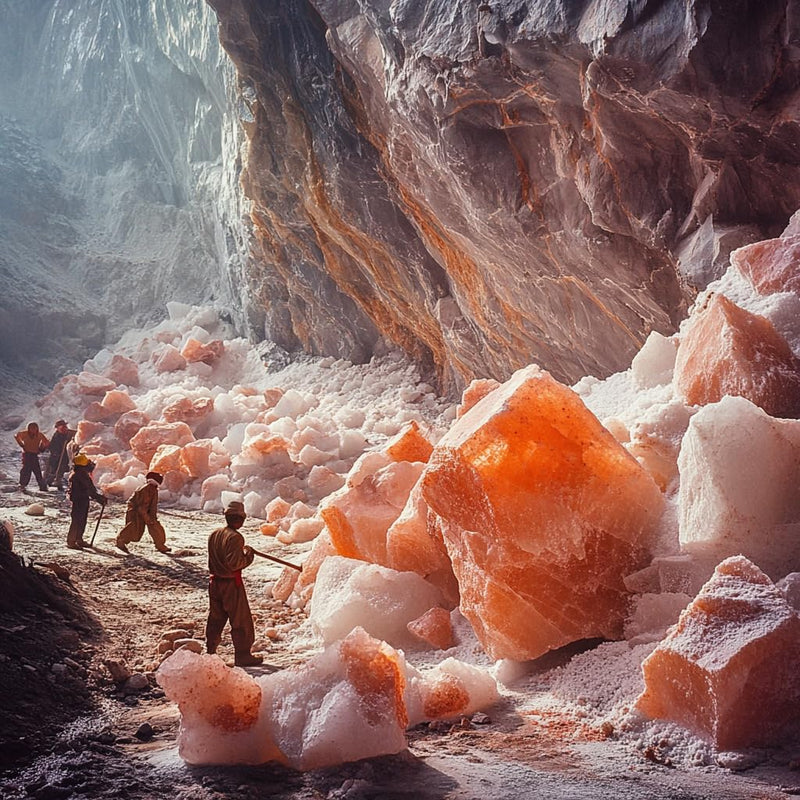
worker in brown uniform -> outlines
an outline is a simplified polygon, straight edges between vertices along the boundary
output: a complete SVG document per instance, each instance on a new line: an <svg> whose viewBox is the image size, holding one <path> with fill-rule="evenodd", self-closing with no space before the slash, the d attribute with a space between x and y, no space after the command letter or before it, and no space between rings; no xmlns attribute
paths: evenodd
<svg viewBox="0 0 800 800"><path fill-rule="evenodd" d="M22 449L22 465L20 473L20 490L24 491L29 483L32 473L43 493L48 491L47 483L43 480L39 458L39 454L45 451L50 444L48 439L41 432L37 423L32 422L27 425L26 430L16 433L14 439Z"/></svg>
<svg viewBox="0 0 800 800"><path fill-rule="evenodd" d="M61 419L55 423L55 432L50 439L49 448L49 456L44 475L45 482L50 486L55 486L58 491L63 491L63 477L69 466L69 455L67 451L67 446L75 438L76 430L70 429L65 420Z"/></svg>
<svg viewBox="0 0 800 800"><path fill-rule="evenodd" d="M146 527L158 551L164 553L171 552L171 548L166 545L166 532L157 518L158 494L158 489L163 480L163 476L159 473L150 471L146 475L146 483L137 489L129 499L127 505L125 525L118 535L115 543L116 547L124 552L129 553L127 544L140 541Z"/></svg>
<svg viewBox="0 0 800 800"><path fill-rule="evenodd" d="M88 545L83 538L88 518L90 500L94 499L104 507L107 501L104 495L98 491L93 482L91 474L96 465L84 454L79 452L74 456L73 467L68 483L68 496L71 502L71 521L67 536L67 547L71 549L82 549Z"/></svg>
<svg viewBox="0 0 800 800"><path fill-rule="evenodd" d="M241 574L242 569L250 565L254 558L254 551L245 544L244 538L239 531L246 518L243 504L238 501L231 501L225 511L226 526L212 532L208 541L210 580L209 585L209 613L206 628L206 645L208 653L213 654L219 645L224 627L229 620L235 655L234 666L257 666L263 662L263 657L250 653L255 637L253 620Z"/></svg>

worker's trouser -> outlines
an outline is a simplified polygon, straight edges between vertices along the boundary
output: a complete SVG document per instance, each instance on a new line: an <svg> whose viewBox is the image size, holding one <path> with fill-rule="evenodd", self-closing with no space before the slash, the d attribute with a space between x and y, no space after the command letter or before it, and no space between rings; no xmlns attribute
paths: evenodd
<svg viewBox="0 0 800 800"><path fill-rule="evenodd" d="M129 509L126 512L125 525L118 535L117 540L118 544L127 544L131 542L140 541L146 527L155 545L156 549L160 549L165 546L166 538L165 530L159 521L155 520L152 524L147 524L144 519L135 510Z"/></svg>
<svg viewBox="0 0 800 800"><path fill-rule="evenodd" d="M47 485L42 476L40 463L38 454L22 452L22 466L20 474L20 486L25 489L30 481L31 473L35 477L41 490L46 491Z"/></svg>
<svg viewBox="0 0 800 800"><path fill-rule="evenodd" d="M67 545L74 545L79 542L83 542L83 535L86 528L90 502L88 497L84 500L72 501L71 516L71 522L67 537Z"/></svg>
<svg viewBox="0 0 800 800"><path fill-rule="evenodd" d="M64 475L68 466L66 455L61 458L53 457L49 459L45 468L44 480L49 486L54 486L60 490L63 486Z"/></svg>
<svg viewBox="0 0 800 800"><path fill-rule="evenodd" d="M240 575L230 578L220 578L212 575L209 584L209 614L206 627L206 646L209 653L215 652L221 640L223 628L230 619L232 639L236 657L250 654L255 638L253 621L245 589Z"/></svg>

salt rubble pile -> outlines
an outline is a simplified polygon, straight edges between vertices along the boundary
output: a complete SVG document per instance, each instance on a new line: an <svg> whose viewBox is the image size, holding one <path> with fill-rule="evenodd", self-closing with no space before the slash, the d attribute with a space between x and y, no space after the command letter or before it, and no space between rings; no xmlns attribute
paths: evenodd
<svg viewBox="0 0 800 800"><path fill-rule="evenodd" d="M703 722L657 701L688 667L662 655L684 623L713 655L720 628L706 608L720 602L714 584L741 552L753 563L737 573L767 574L789 590L797 582L785 575L800 570L796 457L800 299L796 293L797 214L782 238L735 250L728 273L701 295L677 335L651 334L629 369L602 381L587 376L570 390L533 365L502 383L480 379L467 387L457 410L448 409L396 358L372 364L379 377L325 359L269 374L252 348L234 338L212 311L169 305L170 318L152 332L135 332L59 384L41 404L41 413L82 419L77 436L98 464L98 482L108 493L129 496L148 468L165 472L165 500L215 511L230 499L243 499L249 514L263 519L262 532L286 542L313 542L300 574L287 569L271 590L274 597L305 610L322 651L300 670L257 679L231 678L218 658L178 652L162 664L158 678L182 710L181 753L193 763L277 760L304 769L403 749L405 727L416 721L449 718L490 704L496 696L496 683L452 626L464 614L501 683L514 684L525 671L516 664L589 636L629 640L574 659L577 666L624 650L625 692L603 706L602 715L630 733L677 722L715 746L729 746L727 719L749 720L750 696L732 690L736 680L707 681ZM740 654L766 649L755 675L775 675L774 693L795 691L785 672L768 668L782 657L769 644L771 625L751 626L742 612L725 632L753 640L728 659L747 673L752 662ZM438 668L423 678L407 663L401 647ZM646 692L635 714L629 710L644 687L640 662L654 646ZM777 592L767 577L748 583ZM726 688L725 710L715 704L723 682ZM303 367L318 377L310 386Z"/></svg>

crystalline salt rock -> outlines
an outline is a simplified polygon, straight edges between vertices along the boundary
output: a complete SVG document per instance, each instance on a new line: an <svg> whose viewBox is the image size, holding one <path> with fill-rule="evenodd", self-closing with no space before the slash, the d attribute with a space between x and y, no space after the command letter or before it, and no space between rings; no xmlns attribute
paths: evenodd
<svg viewBox="0 0 800 800"><path fill-rule="evenodd" d="M312 445L308 444L303 447L299 452L297 458L297 462L308 468L324 465L335 458L335 454L320 450Z"/></svg>
<svg viewBox="0 0 800 800"><path fill-rule="evenodd" d="M289 542L294 543L298 543L309 542L316 538L325 526L323 521L317 517L313 517L308 519L299 519L293 522L289 528L288 533Z"/></svg>
<svg viewBox="0 0 800 800"><path fill-rule="evenodd" d="M634 385L639 389L644 389L671 383L677 354L678 342L676 337L666 337L654 330L649 335L641 349L634 357L631 364L631 372Z"/></svg>
<svg viewBox="0 0 800 800"><path fill-rule="evenodd" d="M759 293L764 295L782 292L793 292L800 295L800 235L790 235L784 237L756 242L731 252L731 263L753 286Z"/></svg>
<svg viewBox="0 0 800 800"><path fill-rule="evenodd" d="M184 447L180 448L180 461L179 468L192 478L205 478L210 474L209 459L213 449L212 441L208 439L203 439L187 443Z"/></svg>
<svg viewBox="0 0 800 800"><path fill-rule="evenodd" d="M344 488L327 499L320 508L320 514L330 533L331 539L339 554L351 558L356 558L380 564L387 565L386 536L390 525L397 519L421 473L424 465L418 462L401 462L389 464L363 480L356 486Z"/></svg>
<svg viewBox="0 0 800 800"><path fill-rule="evenodd" d="M409 724L413 725L424 720L444 720L470 715L476 711L490 707L500 698L496 681L486 670L463 662L453 658L447 658L433 669L422 673L412 674L409 680L408 701Z"/></svg>
<svg viewBox="0 0 800 800"><path fill-rule="evenodd" d="M494 379L474 379L465 389L462 395L461 403L456 407L456 417L460 418L476 404L492 391L502 385Z"/></svg>
<svg viewBox="0 0 800 800"><path fill-rule="evenodd" d="M493 658L532 659L575 640L592 637L620 638L628 595L622 578L648 563L648 551L663 505L663 498L654 481L587 409L576 394L533 365L518 372L459 419L436 446L422 478L423 497L440 519L441 529L459 586L461 612L469 619L482 646Z"/></svg>
<svg viewBox="0 0 800 800"><path fill-rule="evenodd" d="M196 654L188 650L179 650L164 661L157 671L157 681L171 700L178 704L182 719L179 735L179 753L184 760L193 764L258 764L270 761L285 762L271 735L270 730L261 713L262 701L262 687L242 669L231 669L217 656Z"/></svg>
<svg viewBox="0 0 800 800"><path fill-rule="evenodd" d="M674 624L678 619L680 614L693 599L690 595L682 593L645 593L637 599L633 613L625 626L625 639L637 643L661 641L668 627Z"/></svg>
<svg viewBox="0 0 800 800"><path fill-rule="evenodd" d="M436 607L429 610L419 618L408 623L408 629L415 637L437 649L446 650L455 645L449 611L441 607Z"/></svg>
<svg viewBox="0 0 800 800"><path fill-rule="evenodd" d="M719 401L725 394L745 397L773 416L796 418L800 416L800 361L795 357L786 341L767 319L744 310L721 294L714 294L692 315L688 329L681 339L676 360L674 381L677 393L691 405L703 405Z"/></svg>
<svg viewBox="0 0 800 800"><path fill-rule="evenodd" d="M398 571L409 571L417 573L441 590L448 604L456 605L458 601L458 588L447 551L436 523L435 515L429 513L428 506L423 497L421 483L418 482L412 490L405 507L398 518L390 526L386 535L387 566Z"/></svg>
<svg viewBox="0 0 800 800"><path fill-rule="evenodd" d="M284 567L278 579L271 588L271 596L276 600L280 602L286 602L293 591L300 574L295 568Z"/></svg>
<svg viewBox="0 0 800 800"><path fill-rule="evenodd" d="M140 380L138 366L137 362L121 354L114 354L106 366L102 369L102 375L120 385L124 385L130 387L135 387L139 385Z"/></svg>
<svg viewBox="0 0 800 800"><path fill-rule="evenodd" d="M152 358L156 372L160 374L167 372L182 370L186 368L186 361L178 349L171 344L165 344L154 352Z"/></svg>
<svg viewBox="0 0 800 800"><path fill-rule="evenodd" d="M99 375L84 371L79 374L77 380L77 390L80 394L87 395L97 395L102 396L109 391L116 388L116 383L108 378Z"/></svg>
<svg viewBox="0 0 800 800"><path fill-rule="evenodd" d="M114 426L114 435L127 447L129 444L130 440L139 430L150 422L150 418L143 412L139 410L132 410L121 415Z"/></svg>
<svg viewBox="0 0 800 800"><path fill-rule="evenodd" d="M265 403L268 408L273 408L283 396L284 392L282 389L273 387L274 388L268 388L263 391L263 395Z"/></svg>
<svg viewBox="0 0 800 800"><path fill-rule="evenodd" d="M345 459L352 459L361 455L368 445L367 439L360 430L342 430L339 436L339 444L338 451L341 457Z"/></svg>
<svg viewBox="0 0 800 800"><path fill-rule="evenodd" d="M89 441L107 430L106 426L100 422L94 422L85 420L81 420L78 424L76 430L75 440L78 445L83 445Z"/></svg>
<svg viewBox="0 0 800 800"><path fill-rule="evenodd" d="M277 523L271 522L263 522L259 527L261 534L267 536L276 536L281 529Z"/></svg>
<svg viewBox="0 0 800 800"><path fill-rule="evenodd" d="M101 422L112 416L102 405L100 401L93 401L83 410L83 419L90 422Z"/></svg>
<svg viewBox="0 0 800 800"><path fill-rule="evenodd" d="M181 447L174 445L160 445L156 450L149 464L149 469L161 473L162 475L171 470L176 470L180 469L181 463Z"/></svg>
<svg viewBox="0 0 800 800"><path fill-rule="evenodd" d="M356 627L362 627L369 633L396 646L411 646L417 641L408 633L407 624L441 602L440 592L415 573L398 571L352 559L333 556L325 559L318 571L309 616L312 628L327 643L343 638Z"/></svg>
<svg viewBox="0 0 800 800"><path fill-rule="evenodd" d="M742 556L735 556L721 562L714 574L663 641L643 663L645 690L635 705L649 717L673 720L708 739L721 750L768 745L783 742L788 728L796 726L800 708L800 671L796 668L800 654L800 619L777 588L759 568Z"/></svg>
<svg viewBox="0 0 800 800"><path fill-rule="evenodd" d="M288 514L291 506L287 501L280 497L276 497L267 504L265 511L267 521L272 522L279 520Z"/></svg>
<svg viewBox="0 0 800 800"><path fill-rule="evenodd" d="M432 443L422 434L417 421L412 421L405 425L394 439L389 442L385 448L386 454L394 461L427 462L433 449Z"/></svg>
<svg viewBox="0 0 800 800"><path fill-rule="evenodd" d="M195 437L187 424L182 422L158 422L150 422L131 437L129 444L134 456L144 463L149 464L158 447L163 444L168 444L181 446L193 441Z"/></svg>
<svg viewBox="0 0 800 800"><path fill-rule="evenodd" d="M345 478L330 469L326 466L315 466L310 470L307 481L307 484L310 495L318 502L325 497L340 489L345 484Z"/></svg>
<svg viewBox="0 0 800 800"><path fill-rule="evenodd" d="M775 579L800 568L800 464L797 455L800 450L800 421L774 419L742 397L724 397L721 402L703 408L693 416L683 441L678 462L680 474L679 501L679 534L681 549L688 553L704 555L716 561L740 553L750 558Z"/></svg>
<svg viewBox="0 0 800 800"><path fill-rule="evenodd" d="M348 487L353 488L357 487L365 480L373 476L381 469L389 465L392 461L385 452L377 451L373 451L365 453L356 460L347 476L346 483Z"/></svg>
<svg viewBox="0 0 800 800"><path fill-rule="evenodd" d="M193 424L204 418L212 412L214 408L214 402L212 398L208 397L203 397L192 400L188 397L184 396L168 405L163 409L162 416L168 422L182 421L188 424Z"/></svg>
<svg viewBox="0 0 800 800"><path fill-rule="evenodd" d="M133 410L136 408L136 404L127 392L115 389L107 392L104 397L101 404L108 415L120 415Z"/></svg>
<svg viewBox="0 0 800 800"><path fill-rule="evenodd" d="M362 630L356 629L345 639L332 645L301 668L281 671L263 678L262 682L271 694L271 729L278 745L292 767L302 770L316 769L355 760L400 752L406 748L405 729L409 721L404 699L406 666L403 656L385 643L371 638Z"/></svg>
<svg viewBox="0 0 800 800"><path fill-rule="evenodd" d="M163 482L162 486L165 490L176 494L181 492L188 482L190 478L184 472L177 470L169 470L163 473Z"/></svg>
<svg viewBox="0 0 800 800"><path fill-rule="evenodd" d="M304 394L293 389L288 389L276 404L273 410L277 417L287 416L296 419L307 412L316 405L316 400L313 396Z"/></svg>
<svg viewBox="0 0 800 800"><path fill-rule="evenodd" d="M216 503L221 504L221 493L226 490L230 482L229 476L222 474L215 474L205 479L201 486L201 498L205 506L206 503ZM216 510L210 508L207 510Z"/></svg>
<svg viewBox="0 0 800 800"><path fill-rule="evenodd" d="M181 351L181 354L187 363L198 362L202 362L211 365L218 361L223 354L225 349L222 340L214 340L204 344L196 339L190 337L186 342Z"/></svg>
<svg viewBox="0 0 800 800"><path fill-rule="evenodd" d="M302 565L303 569L299 576L289 603L294 607L304 608L311 598L320 567L329 556L337 555L326 529L314 540L311 551Z"/></svg>

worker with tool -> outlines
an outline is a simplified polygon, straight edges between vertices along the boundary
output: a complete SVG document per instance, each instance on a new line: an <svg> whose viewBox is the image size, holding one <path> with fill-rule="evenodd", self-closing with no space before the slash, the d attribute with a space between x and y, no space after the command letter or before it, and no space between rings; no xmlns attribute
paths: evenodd
<svg viewBox="0 0 800 800"><path fill-rule="evenodd" d="M215 653L220 643L224 627L229 620L235 655L234 666L257 666L263 662L263 657L250 653L255 637L253 620L241 574L242 569L253 563L255 552L248 546L239 530L244 524L246 517L243 502L231 501L224 511L226 526L213 531L208 539L209 587L209 613L206 628L206 647L209 654Z"/></svg>
<svg viewBox="0 0 800 800"><path fill-rule="evenodd" d="M166 545L166 532L157 518L158 504L158 489L163 481L163 477L160 473L152 471L145 474L146 481L144 485L138 488L128 500L126 514L125 525L118 535L115 543L116 547L124 552L129 553L127 544L140 541L146 527L154 543L155 549L162 553L171 553L171 548Z"/></svg>
<svg viewBox="0 0 800 800"><path fill-rule="evenodd" d="M75 456L73 462L73 468L68 481L68 496L71 502L71 522L67 537L67 547L71 549L81 549L87 545L83 538L88 518L90 500L94 499L104 507L107 501L104 495L98 491L93 482L91 473L96 465L84 454L79 452Z"/></svg>
<svg viewBox="0 0 800 800"><path fill-rule="evenodd" d="M69 428L65 420L59 419L55 424L55 431L50 440L48 448L49 456L45 469L44 480L50 486L55 486L58 491L63 491L63 477L69 466L69 458L66 446L75 438L76 430Z"/></svg>

